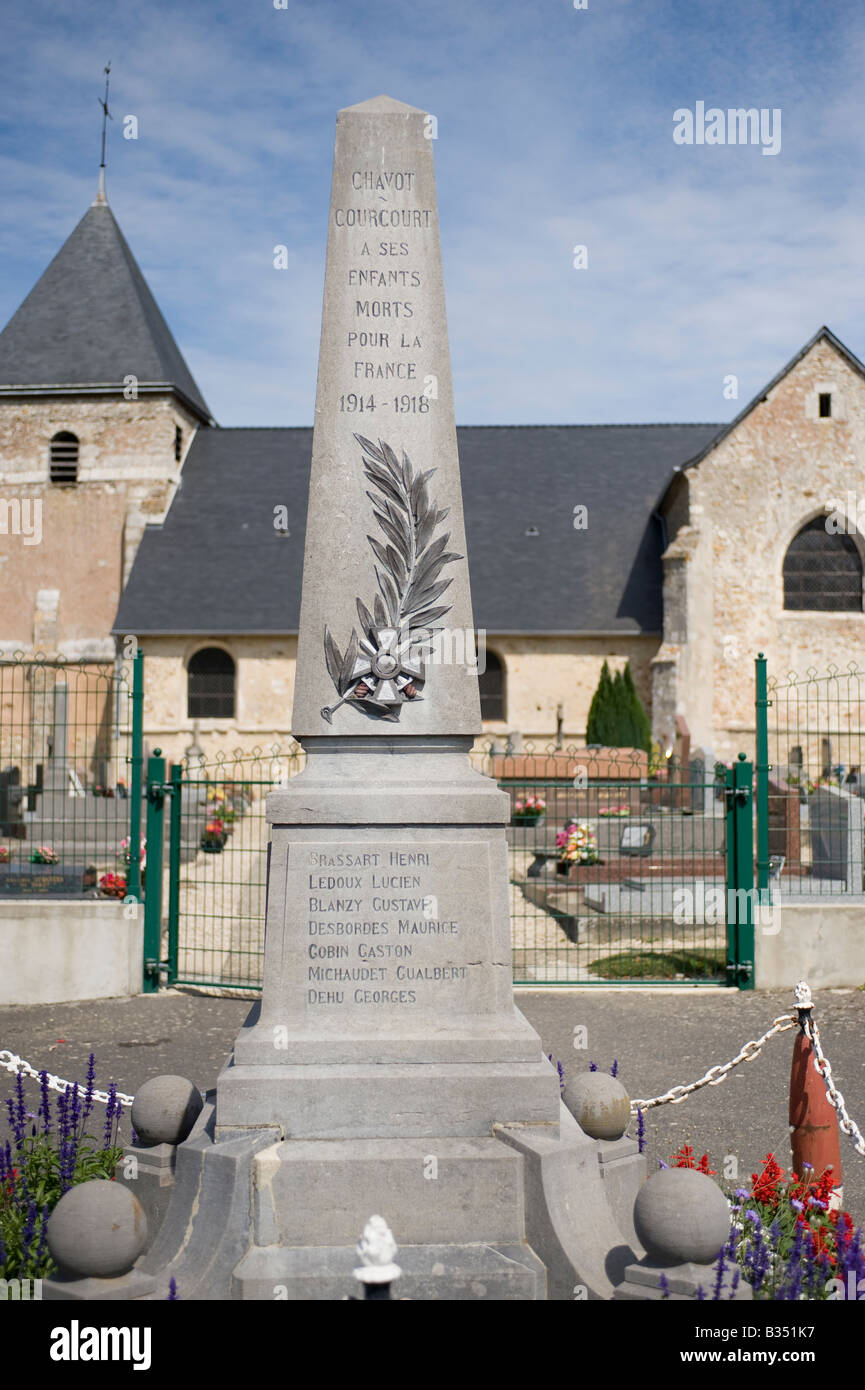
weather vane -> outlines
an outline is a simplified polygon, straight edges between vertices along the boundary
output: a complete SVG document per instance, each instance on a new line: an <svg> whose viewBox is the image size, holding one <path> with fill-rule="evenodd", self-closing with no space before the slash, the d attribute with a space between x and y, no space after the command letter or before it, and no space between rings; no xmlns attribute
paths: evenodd
<svg viewBox="0 0 865 1390"><path fill-rule="evenodd" d="M105 94L103 99L98 99L103 112L102 129L101 158L100 168L105 169L105 153L106 139L107 119L114 120L109 110L108 103L110 72L110 61L104 70L105 76Z"/></svg>

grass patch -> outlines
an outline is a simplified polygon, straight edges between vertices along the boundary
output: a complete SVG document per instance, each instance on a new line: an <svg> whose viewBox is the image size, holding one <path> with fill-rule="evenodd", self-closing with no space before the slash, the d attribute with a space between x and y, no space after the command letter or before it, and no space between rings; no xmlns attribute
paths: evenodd
<svg viewBox="0 0 865 1390"><path fill-rule="evenodd" d="M725 978L726 953L720 950L697 951L673 950L665 952L646 950L623 952L598 959L590 963L589 969L592 973L605 979L626 979Z"/></svg>

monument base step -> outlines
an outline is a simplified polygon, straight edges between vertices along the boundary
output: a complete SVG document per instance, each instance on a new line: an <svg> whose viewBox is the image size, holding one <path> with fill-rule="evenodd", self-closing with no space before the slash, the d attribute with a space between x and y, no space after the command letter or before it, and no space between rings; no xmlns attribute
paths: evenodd
<svg viewBox="0 0 865 1390"><path fill-rule="evenodd" d="M231 1059L219 1076L217 1086L216 1135L227 1137L232 1130L266 1126L278 1126L286 1138L322 1139L491 1136L495 1124L555 1125L559 1118L558 1085L550 1063L544 1058L532 1063L309 1065L236 1066Z"/></svg>
<svg viewBox="0 0 865 1390"><path fill-rule="evenodd" d="M492 1137L487 1139L387 1139L332 1141L287 1140L257 1152L253 1162L253 1244L257 1246L308 1247L335 1246L354 1243L373 1213L383 1214L403 1245L463 1244L469 1231L472 1245L519 1246L525 1239L523 1159L516 1151Z"/></svg>
<svg viewBox="0 0 865 1390"><path fill-rule="evenodd" d="M398 1258L401 1276L391 1287L392 1299L443 1300L544 1300L546 1296L546 1274L543 1264L527 1245L444 1244L415 1246L400 1244ZM231 1296L236 1299L255 1300L321 1301L364 1297L364 1286L352 1275L360 1263L355 1246L290 1248L252 1247L233 1273Z"/></svg>

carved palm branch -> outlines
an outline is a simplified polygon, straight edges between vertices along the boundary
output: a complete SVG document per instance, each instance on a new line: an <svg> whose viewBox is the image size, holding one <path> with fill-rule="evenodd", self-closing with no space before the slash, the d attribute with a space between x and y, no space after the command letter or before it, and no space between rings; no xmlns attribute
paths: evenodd
<svg viewBox="0 0 865 1390"><path fill-rule="evenodd" d="M430 497L427 484L435 469L415 473L405 450L400 461L389 445L380 439L378 446L359 434L354 435L363 450L364 474L372 489L366 491L383 538L367 537L377 562L375 571L379 592L374 596L372 613L359 597L356 601L362 636L375 645L380 629L416 629L430 626L450 611L451 603L440 601L453 580L440 577L445 566L463 557L447 549L450 533L446 532L433 539L434 533L447 516L449 508L440 509ZM344 656L326 627L324 644L327 669L339 694L347 698L355 682L353 676L358 655L358 636L354 630ZM333 709L321 712L329 719ZM398 717L398 712L381 717Z"/></svg>

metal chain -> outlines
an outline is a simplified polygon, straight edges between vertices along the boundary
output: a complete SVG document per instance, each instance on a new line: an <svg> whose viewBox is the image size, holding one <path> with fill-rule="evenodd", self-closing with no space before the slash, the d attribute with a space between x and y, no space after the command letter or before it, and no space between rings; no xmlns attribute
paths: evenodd
<svg viewBox="0 0 865 1390"><path fill-rule="evenodd" d="M824 1080L829 1101L837 1112L839 1125L842 1131L853 1139L854 1146L860 1155L865 1156L865 1139L858 1127L848 1114L843 1095L838 1091L833 1079L831 1066L822 1049L816 1022L810 1014L805 1023L805 1030L812 1043L814 1056L813 1060L815 1068Z"/></svg>
<svg viewBox="0 0 865 1390"><path fill-rule="evenodd" d="M0 1067L11 1073L19 1073L41 1081L41 1073L37 1071L27 1062L8 1050L0 1049ZM70 1091L74 1085L78 1084L79 1094L83 1097L86 1092L86 1086L61 1079L53 1074L48 1073L46 1083L50 1089L63 1093ZM110 1099L109 1093L95 1089L91 1092L93 1100L106 1105ZM131 1107L134 1097L117 1092L114 1100L127 1107Z"/></svg>
<svg viewBox="0 0 865 1390"><path fill-rule="evenodd" d="M672 1087L669 1091L657 1097L647 1100L636 1100L631 1102L631 1112L635 1113L639 1110L645 1111L656 1106L668 1103L673 1104L682 1103L689 1095L707 1085L712 1086L721 1084L732 1069L743 1062L754 1060L768 1039L798 1025L798 1015L782 1015L774 1021L772 1026L760 1039L747 1042L736 1056L728 1063L711 1067L703 1077L688 1085Z"/></svg>

